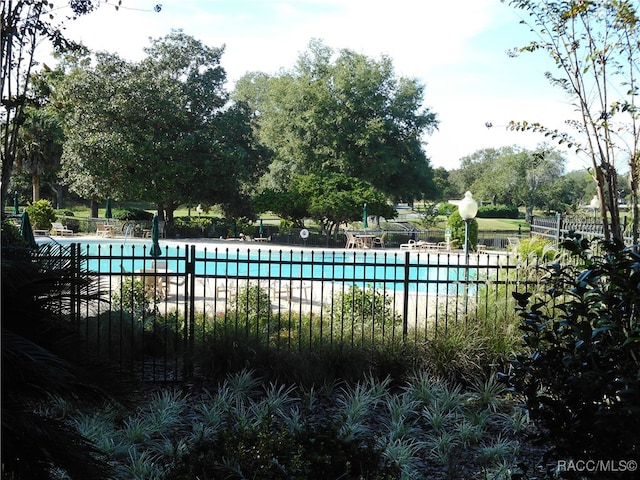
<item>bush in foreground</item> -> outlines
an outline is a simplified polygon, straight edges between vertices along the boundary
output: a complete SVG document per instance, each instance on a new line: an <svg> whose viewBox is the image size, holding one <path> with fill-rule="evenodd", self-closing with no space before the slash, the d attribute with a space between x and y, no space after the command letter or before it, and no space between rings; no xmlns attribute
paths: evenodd
<svg viewBox="0 0 640 480"><path fill-rule="evenodd" d="M558 263L549 266L545 290L536 295L529 293L513 294L519 303L526 350L513 361L513 383L515 391L524 396L530 416L541 428L542 439L552 445L552 452L558 459L612 461L637 459L640 454L640 258L638 251L613 242L602 243L602 254L592 255L589 241L577 237L562 244L574 254L576 262L563 265Z"/></svg>

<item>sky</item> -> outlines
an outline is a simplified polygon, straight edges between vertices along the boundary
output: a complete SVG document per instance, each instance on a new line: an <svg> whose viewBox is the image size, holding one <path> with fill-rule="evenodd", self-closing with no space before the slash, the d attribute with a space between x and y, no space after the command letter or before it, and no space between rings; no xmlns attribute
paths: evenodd
<svg viewBox="0 0 640 480"><path fill-rule="evenodd" d="M525 120L564 130L564 121L574 115L567 99L545 79L544 72L556 68L544 53L524 54L516 58L509 57L506 51L527 43L534 38L528 27L519 23L525 13L497 0L396 0L392 1L367 0L123 0L119 11L114 8L117 0L102 1L98 10L67 24L65 35L96 51L102 50L118 53L121 57L134 61L142 59L150 38L160 38L178 28L210 47L226 46L220 63L227 73L229 91L237 79L254 70L275 75L280 69L292 69L299 55L307 50L310 39L317 38L335 50L347 48L377 60L384 54L393 60L396 76L414 78L424 85L424 105L436 114L440 123L437 131L425 137L425 150L433 167L459 168L460 159L481 149L515 145L534 150L545 138L533 133L508 131L506 127L510 120ZM567 154L567 171L585 169L588 164L571 154ZM162 5L160 12L153 11L156 4Z"/></svg>

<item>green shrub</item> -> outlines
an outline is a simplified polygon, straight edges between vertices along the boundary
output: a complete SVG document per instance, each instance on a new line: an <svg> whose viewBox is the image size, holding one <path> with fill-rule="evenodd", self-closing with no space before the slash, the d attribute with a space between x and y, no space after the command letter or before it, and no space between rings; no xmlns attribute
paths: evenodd
<svg viewBox="0 0 640 480"><path fill-rule="evenodd" d="M235 226L235 230L237 230L237 235L240 235L240 233L244 233L246 235L250 235L250 232L252 232L254 227L253 225L254 221L251 219L243 217L236 220Z"/></svg>
<svg viewBox="0 0 640 480"><path fill-rule="evenodd" d="M530 415L540 428L541 435L559 458L577 460L605 459L609 460L638 458L640 443L640 318L638 310L640 303L640 254L615 242L602 242L603 255L593 255L588 241L577 237L562 244L574 255L577 265L554 263L549 267L545 288L535 295L531 293L514 293L522 319L521 324L526 351L514 358L512 380L515 391L523 396Z"/></svg>
<svg viewBox="0 0 640 480"><path fill-rule="evenodd" d="M20 233L19 227L15 225L11 222L5 219L2 223L1 235L3 247L27 247L26 242Z"/></svg>
<svg viewBox="0 0 640 480"><path fill-rule="evenodd" d="M541 237L535 236L529 239L522 239L517 246L517 253L521 258L534 257L542 261L549 261L553 259L557 256L558 252L554 242L545 239Z"/></svg>
<svg viewBox="0 0 640 480"><path fill-rule="evenodd" d="M271 305L268 292L263 289L259 286L254 284L249 284L239 290L237 297L231 303L232 310L236 313L238 318L247 320L247 331L253 328L258 329L267 325L271 316Z"/></svg>
<svg viewBox="0 0 640 480"><path fill-rule="evenodd" d="M288 234L292 232L295 226L294 222L290 220L285 219L281 219L280 221L279 232L283 234Z"/></svg>
<svg viewBox="0 0 640 480"><path fill-rule="evenodd" d="M26 210L27 210L31 223L34 229L48 230L51 229L52 223L56 221L57 217L52 204L49 200L41 199L27 206Z"/></svg>
<svg viewBox="0 0 640 480"><path fill-rule="evenodd" d="M224 218L214 217L187 216L185 217L174 217L173 232L183 238L196 238L200 237L215 238L226 238L230 229L229 221Z"/></svg>
<svg viewBox="0 0 640 480"><path fill-rule="evenodd" d="M440 203L437 207L438 211L438 215L449 217L453 212L457 211L457 206L453 204L446 202L442 203Z"/></svg>
<svg viewBox="0 0 640 480"><path fill-rule="evenodd" d="M118 209L114 209L112 213L114 219L125 221L151 221L154 214L141 209L129 208L120 208Z"/></svg>
<svg viewBox="0 0 640 480"><path fill-rule="evenodd" d="M383 326L390 328L396 325L401 325L402 321L402 317L393 309L393 300L392 296L384 294L384 291L377 291L369 285L364 289L354 285L344 292L339 293L335 295L332 304L340 307L333 309L334 323L340 324L346 320L348 323L373 323L374 325Z"/></svg>
<svg viewBox="0 0 640 480"><path fill-rule="evenodd" d="M448 227L451 231L451 240L456 240L458 245L464 248L465 238L465 223L458 211L457 208L450 216L448 220ZM478 224L477 220L473 219L469 222L469 249L474 250L478 242Z"/></svg>
<svg viewBox="0 0 640 480"><path fill-rule="evenodd" d="M478 208L477 217L482 218L501 218L514 219L521 218L521 214L516 206L498 205L483 205Z"/></svg>
<svg viewBox="0 0 640 480"><path fill-rule="evenodd" d="M112 304L114 309L130 312L138 322L153 315L152 302L148 293L142 280L131 277L123 279L119 289L113 291L112 296Z"/></svg>

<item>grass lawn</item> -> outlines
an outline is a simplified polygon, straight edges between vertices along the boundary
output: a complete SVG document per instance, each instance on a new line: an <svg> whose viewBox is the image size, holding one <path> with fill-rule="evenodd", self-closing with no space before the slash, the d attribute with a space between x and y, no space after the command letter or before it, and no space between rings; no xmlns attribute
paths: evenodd
<svg viewBox="0 0 640 480"><path fill-rule="evenodd" d="M477 218L479 231L518 231L520 225L523 232L528 232L530 228L528 223L522 219L507 219Z"/></svg>

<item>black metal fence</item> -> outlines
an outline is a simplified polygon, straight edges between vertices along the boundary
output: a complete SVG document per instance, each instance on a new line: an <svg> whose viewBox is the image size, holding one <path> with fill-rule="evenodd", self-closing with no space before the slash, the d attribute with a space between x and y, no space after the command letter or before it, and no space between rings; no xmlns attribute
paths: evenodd
<svg viewBox="0 0 640 480"><path fill-rule="evenodd" d="M459 252L388 249L366 250L284 248L268 245L183 244L163 240L163 255L157 258L150 257L150 245L132 241L96 242L64 246L53 244L41 247L42 255L63 256L74 265L77 274L91 279L100 299L76 295L71 314L86 342L86 348L96 359L113 362L124 368L138 371L143 378L155 380L179 380L189 377L198 363L194 358L198 344L241 340L276 349L306 349L335 344L356 346L392 342L423 341L455 322L489 318L498 321L514 314L511 291L530 289L537 283L537 265L525 265L514 256L503 251L466 255Z"/></svg>
<svg viewBox="0 0 640 480"><path fill-rule="evenodd" d="M598 217L592 220L567 216L559 213L552 217L534 217L531 222L531 234L537 236L543 237L552 241L558 242L570 233L575 233L590 238L602 238L604 235L602 220ZM625 236L625 240L627 244L632 244L633 240L629 230L631 226L627 224L628 217L624 216L622 228Z"/></svg>

